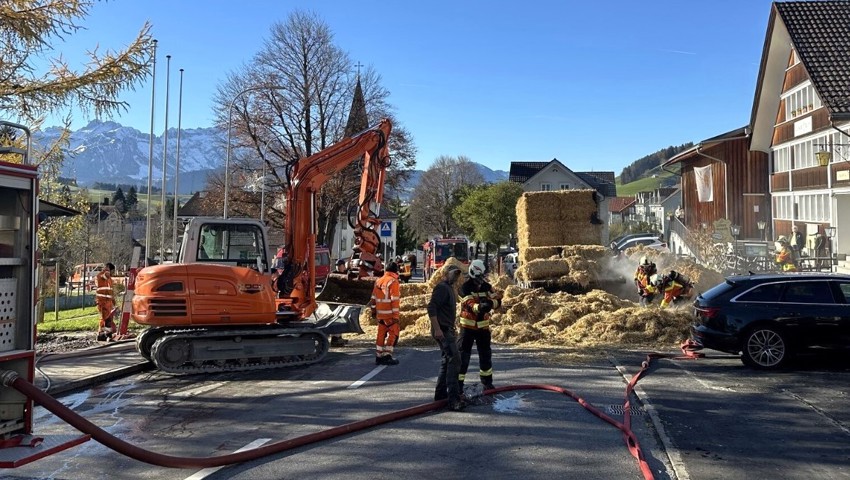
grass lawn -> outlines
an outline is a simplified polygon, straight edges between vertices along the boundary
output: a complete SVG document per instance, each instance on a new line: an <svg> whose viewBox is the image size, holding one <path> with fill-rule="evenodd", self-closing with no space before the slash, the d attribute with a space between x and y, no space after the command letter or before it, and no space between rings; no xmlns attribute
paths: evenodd
<svg viewBox="0 0 850 480"><path fill-rule="evenodd" d="M58 321L53 311L45 312L43 321L38 324L37 331L41 333L76 332L87 331L96 332L99 326L100 316L95 306L60 311ZM131 321L129 326L129 330L139 330L141 326ZM115 317L116 325L120 320L120 311Z"/></svg>

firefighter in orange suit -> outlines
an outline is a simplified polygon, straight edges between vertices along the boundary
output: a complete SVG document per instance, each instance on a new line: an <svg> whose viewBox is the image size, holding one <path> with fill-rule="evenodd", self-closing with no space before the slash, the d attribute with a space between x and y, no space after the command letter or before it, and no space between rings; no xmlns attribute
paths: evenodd
<svg viewBox="0 0 850 480"><path fill-rule="evenodd" d="M113 297L112 275L116 267L111 263L106 263L99 273L95 276L96 290L96 305L101 318L97 334L97 340L102 341L110 341L116 330L113 318L116 309Z"/></svg>
<svg viewBox="0 0 850 480"><path fill-rule="evenodd" d="M651 277L651 284L654 290L663 296L660 306L664 308L672 304L676 300L688 298L693 290L693 283L686 277L672 270L669 275L660 275L656 274Z"/></svg>
<svg viewBox="0 0 850 480"><path fill-rule="evenodd" d="M775 244L776 248L776 262L780 271L784 272L793 272L797 270L794 260L794 255L792 250L790 247L786 237L784 235L780 236Z"/></svg>
<svg viewBox="0 0 850 480"><path fill-rule="evenodd" d="M400 286L398 275L398 264L391 261L387 266L383 276L375 283L370 304L373 316L378 322L378 329L376 343L376 357L375 364L380 365L396 365L400 362L393 357L394 347L397 342L400 330L399 319Z"/></svg>
<svg viewBox="0 0 850 480"><path fill-rule="evenodd" d="M460 320L461 332L457 342L461 357L461 363L458 379L462 391L466 373L470 362L473 343L477 346L480 380L485 390L494 389L493 382L492 356L491 343L491 333L489 327L489 321L492 311L499 308L502 295L494 289L484 278L485 266L483 261L476 259L471 262L468 274L470 278L461 287L461 307Z"/></svg>

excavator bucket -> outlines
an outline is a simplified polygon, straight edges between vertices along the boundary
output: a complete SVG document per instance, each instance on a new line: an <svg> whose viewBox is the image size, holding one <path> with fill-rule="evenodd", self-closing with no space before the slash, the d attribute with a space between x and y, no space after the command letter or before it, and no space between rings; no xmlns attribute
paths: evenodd
<svg viewBox="0 0 850 480"><path fill-rule="evenodd" d="M327 335L339 335L347 333L355 333L360 334L364 333L360 325L359 319L361 311L363 307L359 305L331 304L330 303L319 303L317 309L314 314L318 319L314 328L322 331Z"/></svg>
<svg viewBox="0 0 850 480"><path fill-rule="evenodd" d="M355 305L367 305L370 301L376 277L367 277L364 279L348 279L346 275L340 274L330 274L327 279L323 290L316 298L317 302L322 302Z"/></svg>

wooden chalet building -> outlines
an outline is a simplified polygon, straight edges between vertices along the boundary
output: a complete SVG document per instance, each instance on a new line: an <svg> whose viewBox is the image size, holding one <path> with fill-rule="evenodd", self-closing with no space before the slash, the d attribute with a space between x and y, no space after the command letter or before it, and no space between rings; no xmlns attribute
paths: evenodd
<svg viewBox="0 0 850 480"><path fill-rule="evenodd" d="M759 221L769 222L771 217L768 184L769 167L767 153L751 151L749 146L750 132L748 127L743 127L699 142L695 146L676 155L663 164L662 169L681 175L681 205L684 210L684 217L680 222L686 231L705 230L717 235L718 240L732 241L731 225L741 226L739 239L759 239L765 233L758 229ZM675 239L671 239L671 243L676 244Z"/></svg>
<svg viewBox="0 0 850 480"><path fill-rule="evenodd" d="M787 235L794 224L812 241L816 232L834 234L835 252L850 252L850 133L850 34L850 1L777 2L772 5L761 62L751 119L752 130L751 150L771 156L769 183L772 200L772 228L774 236Z"/></svg>

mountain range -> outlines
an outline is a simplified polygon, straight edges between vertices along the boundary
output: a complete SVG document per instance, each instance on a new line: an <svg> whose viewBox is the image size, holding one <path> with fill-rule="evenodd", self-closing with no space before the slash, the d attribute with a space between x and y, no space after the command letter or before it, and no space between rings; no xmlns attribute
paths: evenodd
<svg viewBox="0 0 850 480"><path fill-rule="evenodd" d="M70 134L70 154L64 161L61 177L76 179L79 186L89 186L96 182L146 186L150 153L150 135L112 121L94 121ZM180 194L190 194L205 188L207 175L224 167L226 152L226 136L215 127L184 129L180 130L180 167L179 186ZM163 150L166 139L164 135L154 137L152 174L155 186L161 185ZM168 133L168 190L172 191L177 145L177 128L169 128ZM33 139L37 145L48 146L61 135L60 127L51 127L34 134ZM507 180L508 172L501 170L493 170L481 164L475 163L487 183ZM414 170L404 190L409 194L418 183L423 170Z"/></svg>

